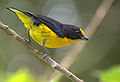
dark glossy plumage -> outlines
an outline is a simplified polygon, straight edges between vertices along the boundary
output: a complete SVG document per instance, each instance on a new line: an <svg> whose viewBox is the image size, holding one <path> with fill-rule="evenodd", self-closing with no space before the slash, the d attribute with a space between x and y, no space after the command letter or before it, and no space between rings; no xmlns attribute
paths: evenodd
<svg viewBox="0 0 120 82"><path fill-rule="evenodd" d="M62 27L61 30L62 28L62 33L68 38L73 40L76 39L82 39L80 38L84 35L81 34L80 28L77 27L73 25L63 24L62 23Z"/></svg>

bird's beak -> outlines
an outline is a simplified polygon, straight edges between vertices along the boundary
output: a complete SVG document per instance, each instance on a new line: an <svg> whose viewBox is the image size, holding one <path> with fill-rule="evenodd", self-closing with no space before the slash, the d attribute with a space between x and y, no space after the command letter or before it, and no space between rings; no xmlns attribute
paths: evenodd
<svg viewBox="0 0 120 82"><path fill-rule="evenodd" d="M88 40L88 37L86 36L82 36L82 40Z"/></svg>

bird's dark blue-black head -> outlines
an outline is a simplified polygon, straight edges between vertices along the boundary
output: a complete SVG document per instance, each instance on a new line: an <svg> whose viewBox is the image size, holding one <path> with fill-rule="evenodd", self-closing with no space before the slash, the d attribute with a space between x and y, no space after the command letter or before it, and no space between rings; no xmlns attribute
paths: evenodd
<svg viewBox="0 0 120 82"><path fill-rule="evenodd" d="M65 36L70 39L75 40L77 39L88 40L88 39L85 35L84 31L80 28L73 25L63 24L62 26L62 30Z"/></svg>

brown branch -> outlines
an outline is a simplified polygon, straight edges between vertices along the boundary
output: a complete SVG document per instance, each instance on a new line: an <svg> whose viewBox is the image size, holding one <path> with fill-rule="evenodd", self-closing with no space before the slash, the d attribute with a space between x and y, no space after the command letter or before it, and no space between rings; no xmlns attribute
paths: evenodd
<svg viewBox="0 0 120 82"><path fill-rule="evenodd" d="M25 47L26 48L32 52L41 59L43 60L42 57L44 54L39 50L35 47L33 45L25 43L27 42L27 40L23 38L14 31L8 27L9 26L2 24L4 23L0 22L0 29L2 29L7 35L11 36L18 41L24 45ZM62 73L66 76L72 80L76 82L83 82L83 80L81 80L72 73L66 69L62 66L60 65L56 62L49 56L45 57L44 61L45 61L52 67Z"/></svg>
<svg viewBox="0 0 120 82"><path fill-rule="evenodd" d="M103 21L104 18L112 6L112 5L115 0L103 0L103 1L99 7L97 9L95 14L89 23L87 27L86 32L88 35L89 39L91 39L91 38L94 34ZM64 66L64 67L68 69L68 68L72 67L71 66L75 61L75 59L76 61L79 54L80 56L80 54L85 48L87 44L87 42L81 41L79 42L81 43L77 43L71 51L66 54L66 57L64 57L60 64ZM53 72L52 78L57 76L59 73L55 72L54 74Z"/></svg>

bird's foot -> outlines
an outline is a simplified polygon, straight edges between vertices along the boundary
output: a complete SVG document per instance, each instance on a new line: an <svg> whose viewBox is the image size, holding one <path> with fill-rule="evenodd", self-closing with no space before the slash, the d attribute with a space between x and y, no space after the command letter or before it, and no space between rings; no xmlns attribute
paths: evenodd
<svg viewBox="0 0 120 82"><path fill-rule="evenodd" d="M48 56L49 56L49 52L47 52L42 56L43 60Z"/></svg>
<svg viewBox="0 0 120 82"><path fill-rule="evenodd" d="M25 47L28 48L29 44L31 44L31 41L28 39L24 38L25 43Z"/></svg>

